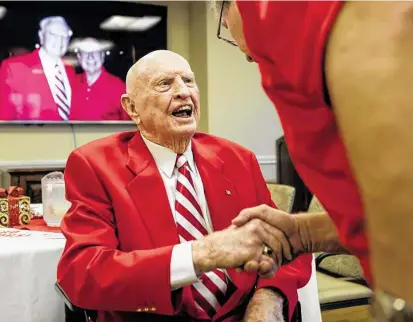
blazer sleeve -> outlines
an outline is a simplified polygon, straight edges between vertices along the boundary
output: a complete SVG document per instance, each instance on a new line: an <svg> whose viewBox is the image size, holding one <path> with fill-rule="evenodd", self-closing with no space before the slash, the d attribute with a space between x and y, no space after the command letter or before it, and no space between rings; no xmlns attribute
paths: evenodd
<svg viewBox="0 0 413 322"><path fill-rule="evenodd" d="M310 279L312 272L312 254L305 254L298 257L290 263L281 267L274 276L273 278L269 279L258 278L257 289L265 287L274 288L283 294L287 301L288 319L291 320L293 314L298 301L298 295L297 290L305 286ZM272 207L277 208L271 198L271 195L267 187L258 163L256 156L252 155L252 169L256 184L257 198L260 204L266 204Z"/></svg>
<svg viewBox="0 0 413 322"><path fill-rule="evenodd" d="M66 198L71 203L71 207L62 222L61 229L67 240L66 245L58 265L57 276L57 281L74 305L84 308L108 311L147 311L164 315L173 315L177 313L173 304L179 307L180 303L172 303L170 280L170 264L173 246L146 250L138 250L127 252L119 250L119 243L116 231L116 225L110 199L104 187L99 180L90 163L81 153L76 150L69 156L65 170ZM178 302L181 297L179 291L173 291L174 295L178 292L179 296L173 296L174 300Z"/></svg>

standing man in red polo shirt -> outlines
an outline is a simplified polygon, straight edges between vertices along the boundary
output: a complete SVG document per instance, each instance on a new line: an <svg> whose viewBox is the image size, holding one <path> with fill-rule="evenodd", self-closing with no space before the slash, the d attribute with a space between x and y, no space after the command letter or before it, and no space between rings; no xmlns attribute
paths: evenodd
<svg viewBox="0 0 413 322"><path fill-rule="evenodd" d="M367 279L375 289L376 316L381 321L395 321L397 313L401 321L413 321L413 181L413 2L343 2L247 1L221 2L220 28L228 28L234 40L225 40L238 46L248 56L248 60L257 62L265 91L276 107L281 121L291 157L301 177L327 210L328 214L290 216L262 207L246 209L235 223L240 224L253 217L258 217L283 228L297 252L347 249L359 258ZM388 305L387 314L381 310Z"/></svg>
<svg viewBox="0 0 413 322"><path fill-rule="evenodd" d="M80 65L84 72L78 75L78 81L74 89L73 107L70 116L71 120L87 121L116 120L130 120L130 118L123 109L120 102L121 95L125 93L126 86L123 80L110 73L104 68L106 46L93 38L85 38L79 42L77 57Z"/></svg>

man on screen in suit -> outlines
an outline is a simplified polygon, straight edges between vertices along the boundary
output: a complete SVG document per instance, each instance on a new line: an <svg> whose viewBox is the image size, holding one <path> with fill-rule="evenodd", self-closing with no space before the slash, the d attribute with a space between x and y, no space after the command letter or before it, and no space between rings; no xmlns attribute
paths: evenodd
<svg viewBox="0 0 413 322"><path fill-rule="evenodd" d="M70 117L71 120L89 120L93 121L104 120L130 120L130 118L123 109L120 102L120 97L125 91L125 84L122 79L111 74L104 68L105 56L105 45L93 38L87 38L80 41L77 48L78 50L77 57L80 65L84 72L78 75L73 97L73 105Z"/></svg>
<svg viewBox="0 0 413 322"><path fill-rule="evenodd" d="M72 97L72 83L75 76L75 72L72 66L68 66L61 60L67 51L72 31L63 17L55 16L45 18L40 21L38 34L41 47L30 53L8 58L3 61L0 68L0 120L22 120L65 121L69 120Z"/></svg>
<svg viewBox="0 0 413 322"><path fill-rule="evenodd" d="M137 125L138 131L122 133L94 141L72 152L68 159L65 174L67 198L72 204L61 225L67 243L58 266L58 282L68 297L75 305L85 308L99 310L98 322L174 321L253 321L278 322L291 320L297 303L297 289L307 284L311 274L311 255L300 256L274 273L282 256L289 257L289 246L284 235L269 225L263 226L253 221L241 227L231 226L231 221L243 208L264 204L275 207L254 154L234 143L211 135L196 132L200 115L199 92L190 65L180 56L170 51L156 51L142 58L129 71L126 79L127 91L122 97L122 105ZM265 244L279 241L272 254L266 251ZM266 227L259 230L254 227Z"/></svg>

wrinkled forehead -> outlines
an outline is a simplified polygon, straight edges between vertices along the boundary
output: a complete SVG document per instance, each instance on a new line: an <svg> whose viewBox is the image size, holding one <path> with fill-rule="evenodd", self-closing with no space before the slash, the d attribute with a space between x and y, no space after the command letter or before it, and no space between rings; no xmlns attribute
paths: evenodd
<svg viewBox="0 0 413 322"><path fill-rule="evenodd" d="M147 65L145 69L145 73L147 76L149 81L165 78L169 78L178 76L185 77L193 77L194 75L189 64L185 60L181 59L171 59L173 60L157 61L151 62Z"/></svg>
<svg viewBox="0 0 413 322"><path fill-rule="evenodd" d="M44 31L45 31L54 35L60 36L63 37L69 37L69 30L65 24L57 22L52 22L45 26Z"/></svg>

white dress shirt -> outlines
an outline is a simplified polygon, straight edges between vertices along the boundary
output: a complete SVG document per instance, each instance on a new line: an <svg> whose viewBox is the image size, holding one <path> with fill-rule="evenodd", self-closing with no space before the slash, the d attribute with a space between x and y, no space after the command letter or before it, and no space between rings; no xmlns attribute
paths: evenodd
<svg viewBox="0 0 413 322"><path fill-rule="evenodd" d="M51 58L43 48L40 48L39 53L38 51L39 56L44 72L46 78L53 97L55 102L57 102L56 93L57 90L56 85L56 64L58 65L60 70L62 74L65 90L66 95L70 108L71 104L71 100L72 94L70 83L68 79L64 65L61 59L59 59L56 61Z"/></svg>
<svg viewBox="0 0 413 322"><path fill-rule="evenodd" d="M176 223L175 204L175 199L178 170L175 166L177 154L173 151L167 148L151 142L142 135L143 140L148 148L153 157L158 168L164 183L172 213ZM197 282L198 278L195 272L192 257L192 242L186 242L174 246L171 259L171 289L173 290ZM198 200L204 216L208 233L213 231L210 217L203 186L202 181L197 168L195 164L190 143L187 150L183 153L189 164L190 171L198 198Z"/></svg>

